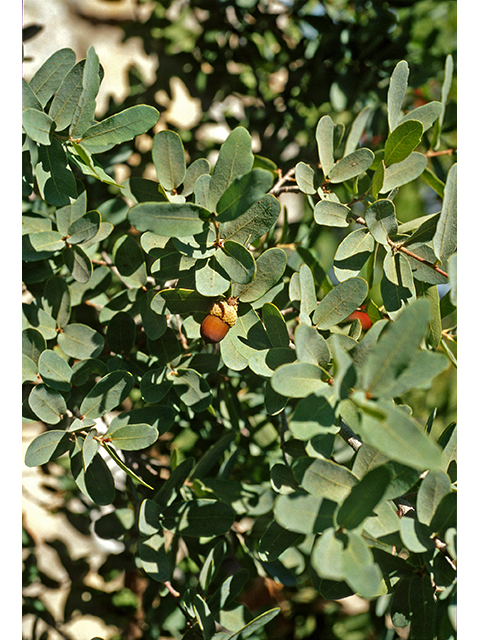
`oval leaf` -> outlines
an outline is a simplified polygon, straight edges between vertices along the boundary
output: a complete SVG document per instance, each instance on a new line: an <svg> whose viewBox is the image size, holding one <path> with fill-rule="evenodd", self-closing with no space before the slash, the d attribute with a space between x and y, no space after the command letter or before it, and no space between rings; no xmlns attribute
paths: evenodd
<svg viewBox="0 0 480 640"><path fill-rule="evenodd" d="M50 387L59 391L69 391L71 387L71 381L73 373L71 368L64 359L52 350L45 350L40 356L38 364L38 370L44 382Z"/></svg>
<svg viewBox="0 0 480 640"><path fill-rule="evenodd" d="M356 308L360 306L367 296L368 290L368 286L365 280L359 277L354 277L340 283L330 291L327 294L319 303L313 315L313 322L318 329L328 329L332 326L346 319Z"/></svg>
<svg viewBox="0 0 480 640"><path fill-rule="evenodd" d="M132 207L128 214L128 218L131 224L139 231L150 231L164 236L177 238L195 235L201 233L206 226L205 218L209 216L209 212L204 208L195 204L191 203L176 204L172 203L140 203Z"/></svg>
<svg viewBox="0 0 480 640"><path fill-rule="evenodd" d="M346 156L336 163L327 176L331 183L339 183L350 179L359 175L368 169L375 159L374 153L369 149L365 148L361 148Z"/></svg>
<svg viewBox="0 0 480 640"><path fill-rule="evenodd" d="M174 531L178 534L184 536L192 536L197 538L221 535L227 533L230 529L235 519L235 512L231 506L216 500L206 499L199 499L175 503L165 508L161 522L162 526L166 529Z"/></svg>
<svg viewBox="0 0 480 640"><path fill-rule="evenodd" d="M152 147L152 157L158 179L163 188L169 191L172 191L182 184L185 176L186 168L185 154L183 144L179 135L172 131L160 131L154 137Z"/></svg>
<svg viewBox="0 0 480 640"><path fill-rule="evenodd" d="M272 387L278 393L284 396L298 398L302 398L312 393L318 392L329 388L329 386L323 379L325 375L322 369L314 364L299 362L280 366L275 372L271 380Z"/></svg>
<svg viewBox="0 0 480 640"><path fill-rule="evenodd" d="M399 162L407 158L410 154L419 145L423 132L423 128L422 123L417 120L410 119L403 122L391 132L386 141L385 146L384 161L386 166Z"/></svg>
<svg viewBox="0 0 480 640"><path fill-rule="evenodd" d="M423 173L427 165L427 159L425 155L417 152L413 152L405 159L400 162L391 165L385 168L383 185L379 192L383 194L392 190L416 179Z"/></svg>
<svg viewBox="0 0 480 640"><path fill-rule="evenodd" d="M102 352L104 345L104 339L99 333L87 325L79 324L68 324L65 328L58 336L58 344L64 353L74 358L81 360L88 358L95 358Z"/></svg>
<svg viewBox="0 0 480 640"><path fill-rule="evenodd" d="M130 451L144 449L152 445L158 438L158 430L152 426L145 424L132 424L117 429L109 435L112 444L116 447L122 450L126 450Z"/></svg>
<svg viewBox="0 0 480 640"><path fill-rule="evenodd" d="M63 417L67 409L67 406L64 397L56 390L48 387L44 384L37 384L32 390L28 399L29 406L36 416L42 421L48 424L57 424Z"/></svg>
<svg viewBox="0 0 480 640"><path fill-rule="evenodd" d="M314 212L314 219L317 224L326 226L343 227L347 227L349 223L348 218L352 212L346 205L336 202L325 200L321 200L315 205Z"/></svg>
<svg viewBox="0 0 480 640"><path fill-rule="evenodd" d="M32 441L27 449L25 456L25 464L29 467L33 467L45 464L51 460L61 456L71 448L72 444L68 433L63 430L49 430L39 435Z"/></svg>
<svg viewBox="0 0 480 640"><path fill-rule="evenodd" d="M120 404L127 398L134 384L134 379L133 375L126 371L117 370L110 373L105 376L98 382L95 385L84 398L80 407L80 412L83 417L87 417L93 419L100 417Z"/></svg>

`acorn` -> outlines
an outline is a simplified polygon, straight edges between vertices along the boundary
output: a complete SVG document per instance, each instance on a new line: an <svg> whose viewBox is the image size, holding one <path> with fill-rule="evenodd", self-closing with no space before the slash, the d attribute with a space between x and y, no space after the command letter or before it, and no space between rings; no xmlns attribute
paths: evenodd
<svg viewBox="0 0 480 640"><path fill-rule="evenodd" d="M214 303L211 308L208 315L203 320L200 330L201 335L205 343L218 343L225 337L229 329L234 326L237 319L237 310L238 302L236 298L229 298Z"/></svg>

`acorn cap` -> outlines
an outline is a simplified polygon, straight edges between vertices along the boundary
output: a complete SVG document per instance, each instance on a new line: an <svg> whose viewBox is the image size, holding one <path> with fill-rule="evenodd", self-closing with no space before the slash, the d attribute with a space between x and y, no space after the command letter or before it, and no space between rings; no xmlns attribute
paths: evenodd
<svg viewBox="0 0 480 640"><path fill-rule="evenodd" d="M209 314L218 317L231 327L235 325L237 318L237 303L232 301L232 299L227 300L222 300L214 303L211 308Z"/></svg>

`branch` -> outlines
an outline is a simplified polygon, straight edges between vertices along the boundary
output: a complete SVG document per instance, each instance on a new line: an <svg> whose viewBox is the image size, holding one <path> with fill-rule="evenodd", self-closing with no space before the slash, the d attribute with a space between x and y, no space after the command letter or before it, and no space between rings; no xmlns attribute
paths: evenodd
<svg viewBox="0 0 480 640"><path fill-rule="evenodd" d="M272 188L269 193L273 195L276 195L283 191L290 191L298 188L298 186L292 187L283 187L286 182L294 180L293 175L294 177L295 171L295 167L290 168L286 174L282 176L281 170L278 170L279 174L279 178L276 184Z"/></svg>

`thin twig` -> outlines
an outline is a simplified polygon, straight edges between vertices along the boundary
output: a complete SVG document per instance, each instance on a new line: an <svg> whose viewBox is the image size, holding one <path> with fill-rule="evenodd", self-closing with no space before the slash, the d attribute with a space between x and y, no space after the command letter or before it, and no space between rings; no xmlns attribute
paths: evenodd
<svg viewBox="0 0 480 640"><path fill-rule="evenodd" d="M283 186L288 181L292 180L295 173L295 167L290 168L286 174L282 176L281 173L279 178L276 184L272 188L269 192L270 194L275 195L279 193L284 189Z"/></svg>
<svg viewBox="0 0 480 640"><path fill-rule="evenodd" d="M456 152L456 149L450 148L452 149L441 150L437 151L429 150L424 154L427 158L429 157L433 157L445 155L454 155L452 154Z"/></svg>

